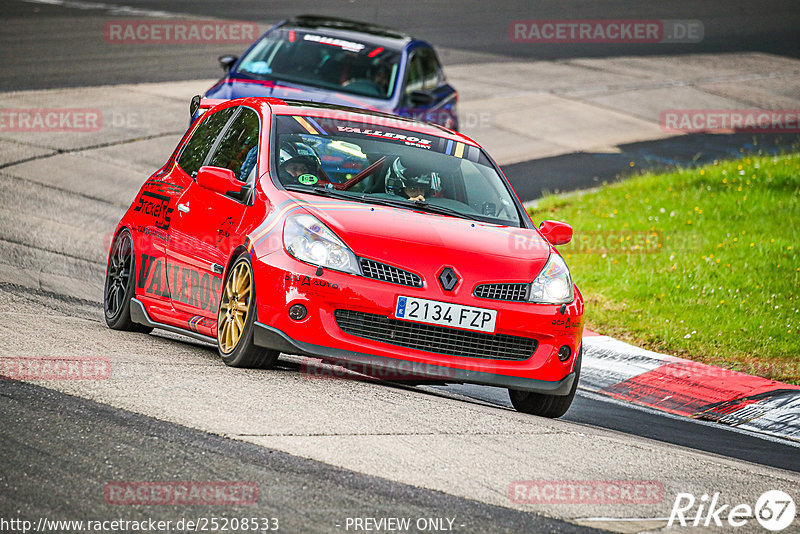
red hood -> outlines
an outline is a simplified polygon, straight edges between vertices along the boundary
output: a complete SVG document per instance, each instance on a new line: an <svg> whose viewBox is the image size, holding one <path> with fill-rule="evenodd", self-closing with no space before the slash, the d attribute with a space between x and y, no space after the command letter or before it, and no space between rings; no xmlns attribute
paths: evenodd
<svg viewBox="0 0 800 534"><path fill-rule="evenodd" d="M359 256L377 260L419 273L429 280L436 276L444 266L453 267L466 281L481 282L491 281L530 282L539 274L549 256L551 247L535 230L494 225L460 218L383 206L326 199L303 206L327 225Z"/></svg>

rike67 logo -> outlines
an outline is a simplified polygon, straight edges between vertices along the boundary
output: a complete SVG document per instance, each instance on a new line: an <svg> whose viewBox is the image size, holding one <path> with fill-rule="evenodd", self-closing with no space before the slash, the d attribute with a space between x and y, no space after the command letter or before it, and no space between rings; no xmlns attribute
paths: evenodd
<svg viewBox="0 0 800 534"><path fill-rule="evenodd" d="M668 528L681 527L741 527L747 525L754 517L763 528L775 532L781 531L792 525L796 514L796 506L791 496L780 490L765 491L757 500L754 507L746 503L732 505L721 501L719 492L714 493L710 498L708 494L703 494L698 500L691 493L679 493L676 497L667 525Z"/></svg>
<svg viewBox="0 0 800 534"><path fill-rule="evenodd" d="M170 223L170 218L173 208L169 208L170 198L171 197L150 192L143 192L137 200L138 204L133 211L141 212L147 215L152 216L155 220L155 226L163 230L168 230Z"/></svg>

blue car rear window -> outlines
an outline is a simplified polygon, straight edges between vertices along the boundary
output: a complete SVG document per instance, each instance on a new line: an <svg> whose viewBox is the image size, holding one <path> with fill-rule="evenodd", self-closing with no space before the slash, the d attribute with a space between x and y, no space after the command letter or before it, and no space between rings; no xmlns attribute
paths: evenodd
<svg viewBox="0 0 800 534"><path fill-rule="evenodd" d="M397 79L400 56L400 52L354 40L334 37L311 31L282 28L269 33L252 48L239 65L238 70L249 75L265 79L281 80L373 98L388 99L392 96Z"/></svg>

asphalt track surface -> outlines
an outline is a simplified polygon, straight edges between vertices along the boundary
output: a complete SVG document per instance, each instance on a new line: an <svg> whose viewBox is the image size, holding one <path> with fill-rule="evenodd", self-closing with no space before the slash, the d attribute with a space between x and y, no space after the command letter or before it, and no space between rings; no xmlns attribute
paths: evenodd
<svg viewBox="0 0 800 534"><path fill-rule="evenodd" d="M691 134L653 141L640 142L620 145L617 153L594 153L580 152L533 160L502 166L503 170L517 193L523 201L535 199L547 193L556 193L588 188L625 179L640 172L666 170L679 166L690 166L707 164L719 159L739 158L744 154L757 153L778 154L799 145L800 135L792 134L749 134L739 133L725 135Z"/></svg>
<svg viewBox="0 0 800 534"><path fill-rule="evenodd" d="M213 78L222 75L215 58L226 53L240 54L247 45L235 44L166 45L162 44L112 44L98 38L107 22L158 16L169 18L217 18L258 22L261 30L276 22L301 13L346 17L395 27L436 44L445 65L547 58L554 61L601 56L756 51L800 58L800 12L793 1L754 2L746 0L693 3L678 0L648 3L628 2L512 2L427 2L422 10L417 2L360 1L350 2L272 1L268 2L226 1L222 10L216 1L140 1L98 2L78 0L0 0L5 23L0 28L0 91ZM556 192L596 186L642 170L708 162L716 158L760 150L770 152L800 142L800 134L739 134L722 136L697 134L622 146L617 154L577 153L508 165L503 168L522 200L534 199L544 192ZM509 22L516 19L664 19L701 20L705 28L701 43L641 45L577 44L558 45L513 43L508 36ZM557 178L542 180L531 178L541 176Z"/></svg>
<svg viewBox="0 0 800 534"><path fill-rule="evenodd" d="M797 57L800 53L800 42L797 38L800 16L796 2L785 0L687 2L680 0L640 2L626 0L591 2L576 0L527 2L507 0L489 2L473 0L455 2L383 1L379 0L335 1L284 0L263 2L236 0L222 2L185 0L97 2L78 0L1 1L4 24L0 29L0 62L3 66L0 90L94 85L209 78L221 74L215 58L222 53L241 53L246 46L237 44L195 45L114 45L87 37L102 32L105 22L127 18L146 18L140 13L120 10L118 6L175 14L171 18L186 16L254 21L267 26L291 16L307 13L344 17L400 28L441 48L444 63L521 58L558 60L567 58L630 55L733 52L747 50ZM556 45L513 43L509 37L509 23L522 19L610 19L700 19L704 26L704 41L694 44L621 45L605 44L560 44Z"/></svg>
<svg viewBox="0 0 800 534"><path fill-rule="evenodd" d="M464 520L464 531L586 531L582 527L352 472L266 448L234 441L31 385L0 381L0 411L3 415L0 442L0 513L19 510L21 515L36 516L54 513L75 518L133 513L106 505L97 492L86 498L87 485L96 489L109 479L156 480L169 477L203 480L238 478L259 480L264 513L292 510L286 516L287 531L335 530L332 518L349 515L407 515L427 517L442 509ZM224 15L216 2L124 2L128 6L208 17L254 20L269 23L299 12L334 14L396 26L453 50L444 55L456 62L491 57L499 61L520 56L552 59L613 54L689 52L685 45L665 45L653 51L578 45L535 49L507 42L508 21L520 18L608 18L611 5L617 18L703 19L706 33L702 51L756 50L793 56L800 54L797 37L800 13L793 2L654 3L620 2L586 5L578 1L516 5L463 2L456 7L434 2L421 11L417 3L339 2L322 5L313 2L225 3ZM89 2L69 7L3 0L4 25L0 31L0 61L5 65L0 80L1 90L71 87L129 82L193 79L217 76L216 54L239 50L241 45L184 47L87 47L80 35L122 15ZM799 447L722 427L664 415L580 393L565 420L800 473ZM603 167L594 154L521 163L506 171L520 178L544 166L568 171L592 164L600 169L592 179L601 182L621 171L632 156L645 164L672 164L653 157L663 146L630 146ZM417 388L418 395L447 397L506 410L509 405L504 391L470 386L453 386L445 388ZM59 294L41 291L33 297L45 309L69 310L75 303ZM160 337L155 340L166 351L193 345ZM2 293L16 296L24 292L5 276ZM14 199L18 183L4 183L3 201ZM709 158L731 149L725 146L708 146ZM171 520L184 511L150 512ZM584 173L575 179L574 187L590 186ZM97 309L98 301L82 301L78 307ZM95 277L102 266L93 264L87 273ZM768 146L779 146L785 141L773 138ZM81 250L73 250L77 262L83 257ZM229 508L216 515L236 515ZM49 207L59 210L60 197ZM6 246L14 240L4 231ZM76 450L85 461L75 462Z"/></svg>
<svg viewBox="0 0 800 534"><path fill-rule="evenodd" d="M346 517L456 517L453 529L462 532L525 532L588 533L596 530L506 508L476 502L348 471L276 451L219 437L20 382L4 380L0 393L0 412L4 413L0 434L0 490L0 517L37 517L88 520L106 519L173 521L203 517L244 517L277 518L281 532L327 532L345 529ZM228 506L151 506L143 515L142 507L113 505L105 500L103 489L107 482L129 480L225 480L257 483L259 490L256 505Z"/></svg>
<svg viewBox="0 0 800 534"><path fill-rule="evenodd" d="M800 473L800 463L797 458L800 453L800 445L788 441L764 437L722 426L665 414L647 408L616 401L590 392L579 391L570 409L562 419L591 426L596 426L624 433L652 439L681 446L788 470ZM440 388L445 394L454 395L513 409L505 391L495 388L471 385L453 385Z"/></svg>

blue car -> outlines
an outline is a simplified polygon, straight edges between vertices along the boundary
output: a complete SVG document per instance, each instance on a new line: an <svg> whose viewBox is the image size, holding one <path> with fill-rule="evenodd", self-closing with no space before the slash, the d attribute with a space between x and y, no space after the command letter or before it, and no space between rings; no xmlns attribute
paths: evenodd
<svg viewBox="0 0 800 534"><path fill-rule="evenodd" d="M364 23L317 16L301 16L279 23L270 29L240 57L227 55L218 58L227 74L206 92L206 98L229 99L250 96L268 96L349 106L414 118L458 130L457 92L446 80L436 53L428 43L397 31Z"/></svg>

